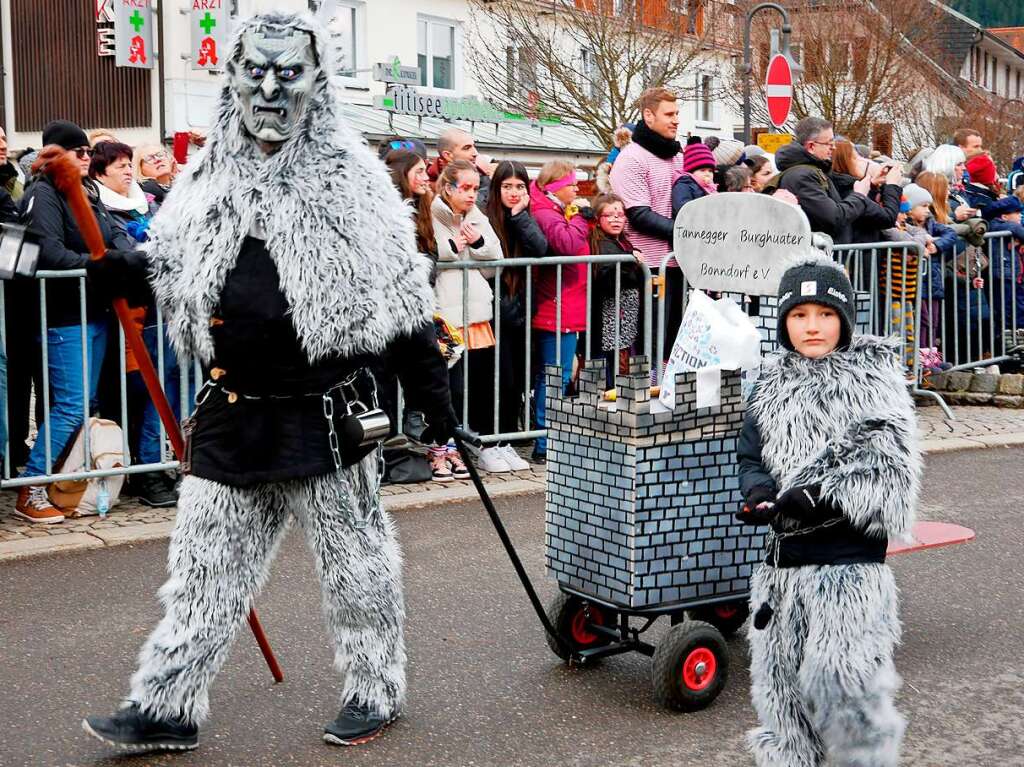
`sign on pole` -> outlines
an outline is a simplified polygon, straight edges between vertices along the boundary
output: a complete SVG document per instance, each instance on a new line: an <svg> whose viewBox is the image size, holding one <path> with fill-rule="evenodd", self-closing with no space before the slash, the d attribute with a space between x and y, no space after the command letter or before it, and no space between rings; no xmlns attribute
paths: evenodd
<svg viewBox="0 0 1024 767"><path fill-rule="evenodd" d="M773 56L768 65L765 89L768 113L771 123L778 128L782 128L788 119L792 103L793 89L793 83L792 70L788 59L785 55L780 54Z"/></svg>
<svg viewBox="0 0 1024 767"><path fill-rule="evenodd" d="M782 147L792 142L793 136L787 133L761 133L757 139L757 145L762 149L769 153L774 154Z"/></svg>
<svg viewBox="0 0 1024 767"><path fill-rule="evenodd" d="M812 246L810 223L801 209L766 195L746 193L723 193L690 201L679 211L674 228L674 255L691 287L703 290L742 293L749 295L776 295L784 264L795 254Z"/></svg>
<svg viewBox="0 0 1024 767"><path fill-rule="evenodd" d="M373 77L375 81L393 84L415 86L419 85L420 79L420 71L418 67L408 67L402 65L400 59L396 56L390 62L373 64Z"/></svg>
<svg viewBox="0 0 1024 767"><path fill-rule="evenodd" d="M150 0L114 0L115 8L116 66L151 69L155 64L153 46L153 11Z"/></svg>
<svg viewBox="0 0 1024 767"><path fill-rule="evenodd" d="M191 66L193 70L222 70L224 54L229 44L228 28L229 20L228 0L192 0L192 9L190 14Z"/></svg>

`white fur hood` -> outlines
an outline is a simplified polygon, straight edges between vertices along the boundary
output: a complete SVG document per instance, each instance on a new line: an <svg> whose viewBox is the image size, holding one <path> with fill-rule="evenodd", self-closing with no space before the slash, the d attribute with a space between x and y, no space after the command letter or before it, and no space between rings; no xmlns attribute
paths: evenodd
<svg viewBox="0 0 1024 767"><path fill-rule="evenodd" d="M267 248L276 265L297 334L311 362L329 356L381 352L392 339L416 329L431 318L434 301L429 282L430 262L416 254L413 224L382 163L368 150L359 134L342 120L329 33L308 14L271 13L243 21L236 31L227 66L230 74L240 54L242 33L263 22L292 24L312 35L322 68L297 131L274 155L265 156L245 131L238 103L225 75L207 145L178 177L152 225L147 249L155 293L170 317L169 332L179 354L196 353L205 364L213 359L213 345L209 325L227 275L235 264L242 242L258 218L263 222Z"/></svg>

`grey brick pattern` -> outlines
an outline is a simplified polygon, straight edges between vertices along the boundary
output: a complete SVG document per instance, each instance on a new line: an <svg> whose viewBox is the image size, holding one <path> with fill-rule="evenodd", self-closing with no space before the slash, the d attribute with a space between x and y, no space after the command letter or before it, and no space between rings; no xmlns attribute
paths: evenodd
<svg viewBox="0 0 1024 767"><path fill-rule="evenodd" d="M605 383L605 361L593 360L581 373L578 397L562 397L559 369L547 367L548 479L546 494L546 566L561 585L628 609L668 606L711 598L747 596L749 578L763 551L763 535L734 521L740 502L736 450L744 413L739 372L723 373L721 404L715 408L697 409L694 373L677 375L675 408L672 412L650 413L649 362L641 357L632 359L629 374L616 376L618 394L614 409L598 409ZM776 350L777 298L761 297L758 316L752 318L762 334L762 355ZM857 294L858 331L868 332L870 296Z"/></svg>

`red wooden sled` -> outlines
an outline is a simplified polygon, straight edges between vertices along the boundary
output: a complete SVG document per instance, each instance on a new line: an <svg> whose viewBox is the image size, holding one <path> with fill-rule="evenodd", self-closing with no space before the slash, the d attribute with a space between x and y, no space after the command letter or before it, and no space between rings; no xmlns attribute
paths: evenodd
<svg viewBox="0 0 1024 767"><path fill-rule="evenodd" d="M951 523L927 521L922 521L915 524L911 532L911 542L905 543L899 543L891 542L887 550L887 556L908 553L969 542L975 538L975 532L968 528Z"/></svg>

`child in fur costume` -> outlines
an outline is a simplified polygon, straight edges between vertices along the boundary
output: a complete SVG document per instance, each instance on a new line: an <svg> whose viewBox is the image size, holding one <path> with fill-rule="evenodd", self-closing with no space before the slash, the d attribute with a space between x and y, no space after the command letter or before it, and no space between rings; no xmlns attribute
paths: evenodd
<svg viewBox="0 0 1024 767"><path fill-rule="evenodd" d="M784 273L779 290L779 340L785 351L765 368L749 403L739 448L740 480L745 503L737 518L751 525L771 524L766 560L752 578L750 639L752 700L761 724L748 738L758 767L817 767L827 762L835 767L890 767L896 765L905 723L892 704L898 681L892 656L901 631L896 583L885 561L888 537L903 537L912 527L918 493L920 462L912 404L903 375L898 341L854 334L854 291L843 269L817 253L804 258Z"/></svg>

